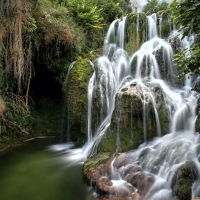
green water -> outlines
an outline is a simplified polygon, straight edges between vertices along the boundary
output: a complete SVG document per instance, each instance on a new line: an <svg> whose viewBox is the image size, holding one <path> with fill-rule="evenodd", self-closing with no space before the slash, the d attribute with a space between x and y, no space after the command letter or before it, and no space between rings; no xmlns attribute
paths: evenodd
<svg viewBox="0 0 200 200"><path fill-rule="evenodd" d="M55 139L36 139L31 141L27 142L22 146L15 148L0 154L0 200L90 200L92 199L90 190L86 184L83 179L82 168L82 164L78 164L71 166L67 166L71 163L64 158L67 158L67 153L55 152L47 148L56 143Z"/></svg>

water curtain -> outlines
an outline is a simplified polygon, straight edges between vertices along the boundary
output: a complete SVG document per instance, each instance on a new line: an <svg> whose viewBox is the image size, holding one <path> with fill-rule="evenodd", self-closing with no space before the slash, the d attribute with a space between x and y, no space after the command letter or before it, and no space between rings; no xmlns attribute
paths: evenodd
<svg viewBox="0 0 200 200"><path fill-rule="evenodd" d="M85 147L86 153L91 155L95 153L100 142L110 125L113 111L117 105L120 109L120 105L116 100L116 95L125 90L134 92L136 89L140 91L140 96L142 102L143 136L144 143L135 151L127 154L129 158L124 166L116 170L112 162L112 181L129 180L128 174L123 173L139 162L146 173L154 174L155 178L155 182L146 196L146 199L156 199L160 197L168 199L173 199L173 195L171 190L174 174L182 164L192 162L195 166L195 172L198 177L200 172L199 156L198 153L200 139L199 134L195 131L196 113L197 99L199 98L199 94L191 90L191 82L177 86L175 72L173 65L173 51L170 44L165 40L158 37L157 30L157 16L154 14L147 17L147 41L141 45L139 49L131 55L126 52L124 48L126 17L116 20L111 24L105 39L103 55L99 58L97 63L94 67L94 73L90 80L88 88L89 95L88 96L88 141ZM158 92L162 92L163 101L169 120L167 133L163 133L159 116L156 96ZM148 110L151 105L154 115L154 120L156 124L156 138L148 143L147 139L148 130L147 125L149 119ZM92 107L93 99L96 93L98 93L100 114L97 129L93 130L92 126L93 106ZM200 179L196 178L192 187L192 193L194 197L200 190ZM116 133L116 151L120 151L120 134ZM163 64L159 65L157 58L158 53L162 53ZM130 140L134 140L133 123L130 132ZM160 18L159 34L161 37L162 21ZM135 102L131 102L131 113ZM139 26L139 14L136 25ZM139 47L138 41L136 46ZM154 89L159 87L159 90Z"/></svg>

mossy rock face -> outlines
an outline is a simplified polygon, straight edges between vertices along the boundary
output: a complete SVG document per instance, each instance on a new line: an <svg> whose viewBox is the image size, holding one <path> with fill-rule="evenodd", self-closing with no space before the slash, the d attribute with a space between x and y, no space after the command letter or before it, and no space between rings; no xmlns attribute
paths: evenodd
<svg viewBox="0 0 200 200"><path fill-rule="evenodd" d="M90 180L91 178L98 169L96 168L100 168L100 165L102 165L106 163L112 156L109 152L103 152L105 153L96 154L87 159L84 163L83 170L83 172L87 179Z"/></svg>
<svg viewBox="0 0 200 200"><path fill-rule="evenodd" d="M155 112L151 98L143 95L143 89L140 84L133 83L126 87L122 89L116 94L115 108L112 117L110 126L107 130L102 139L98 147L98 151L126 151L137 148L141 144L146 141L150 140L158 135ZM159 85L154 85L148 86L155 97L155 102L156 106L157 114L159 118L160 126L162 135L168 132L169 119L167 110L165 106L164 97L161 89ZM144 126L144 97L146 104L146 118L146 126Z"/></svg>
<svg viewBox="0 0 200 200"><path fill-rule="evenodd" d="M172 63L171 62L171 61L168 57L167 59L167 55L169 55L169 53L166 53L166 49L162 46L161 47L157 49L154 53L155 57L159 67L159 71L161 76L161 79L166 80L166 81L172 83L181 85L180 84L180 80L177 79L177 75L178 75L177 69L174 68Z"/></svg>
<svg viewBox="0 0 200 200"><path fill-rule="evenodd" d="M91 126L93 134L97 129L103 120L107 115L108 106L107 105L109 91L111 91L110 85L106 82L108 82L108 76L104 74L103 69L104 66L101 66L101 65L98 60L98 62L96 62L94 66L95 72L95 85L93 90L92 109L92 124L91 122L92 128Z"/></svg>
<svg viewBox="0 0 200 200"><path fill-rule="evenodd" d="M169 11L167 11L161 10L163 11L159 11L157 14L157 22L158 26L157 26L158 28L157 33L158 31L158 36L165 39L166 37L167 39L173 27L171 27L173 23L171 21L171 17Z"/></svg>
<svg viewBox="0 0 200 200"><path fill-rule="evenodd" d="M173 191L178 198L178 199L183 200L187 200L191 199L192 195L192 185L194 181L195 180L197 175L195 165L194 163L190 161L186 161L177 171L174 176L173 179L172 183L172 187Z"/></svg>
<svg viewBox="0 0 200 200"><path fill-rule="evenodd" d="M127 54L131 55L140 48L143 43L146 42L147 38L147 29L146 31L147 24L146 13L135 13L133 12L127 16L125 30L125 50L129 53ZM161 11L157 13L157 25L158 23L157 30L158 36L162 38L168 38L169 35L172 29L172 24L170 20L170 13L167 11Z"/></svg>
<svg viewBox="0 0 200 200"><path fill-rule="evenodd" d="M140 48L140 47L146 40L146 14L144 13L135 13L133 12L127 16L125 30L125 49L128 53L130 55Z"/></svg>
<svg viewBox="0 0 200 200"><path fill-rule="evenodd" d="M200 133L200 97L197 102L197 114L196 127L196 131Z"/></svg>
<svg viewBox="0 0 200 200"><path fill-rule="evenodd" d="M84 144L87 138L86 136L87 132L87 119L88 101L87 96L88 84L93 72L92 66L91 65L91 61L95 60L95 58L99 55L99 51L86 55L84 55L84 58L78 58L69 73L67 81L66 94L66 104L69 124L68 125L68 129L70 133L70 138L78 144L80 145Z"/></svg>

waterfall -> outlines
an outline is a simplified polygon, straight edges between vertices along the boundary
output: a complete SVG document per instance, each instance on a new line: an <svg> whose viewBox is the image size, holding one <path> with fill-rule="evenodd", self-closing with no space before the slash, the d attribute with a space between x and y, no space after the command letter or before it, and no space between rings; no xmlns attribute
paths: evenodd
<svg viewBox="0 0 200 200"><path fill-rule="evenodd" d="M88 138L93 138L92 141L96 146L100 141L102 136L110 124L110 121L114 107L115 103L115 95L119 88L124 78L130 75L129 58L127 53L124 49L124 33L126 17L123 17L122 20L115 20L111 25L108 31L105 41L104 51L103 56L98 59L98 63L95 67L94 73L89 82L89 84L88 93L90 97L97 90L100 94L100 102L104 102L100 108L101 116L100 122L99 126L94 135L94 137L92 136L91 127L91 118L89 119L88 124ZM88 99L88 105L91 109L92 100ZM103 114L106 108L106 115ZM93 86L90 86L91 81L93 84ZM92 147L95 149L95 146ZM94 77L96 78L94 81Z"/></svg>
<svg viewBox="0 0 200 200"><path fill-rule="evenodd" d="M126 21L126 16L120 20L115 20L111 25L106 36L103 55L98 59L97 64L94 68L94 73L89 83L88 92L89 115L88 120L88 137L89 147L86 148L88 153L93 154L105 133L110 126L112 113L115 107L115 97L117 92L129 87L137 82L137 87L142 91L143 97L142 101L143 105L143 122L144 142L137 150L127 153L127 157L126 164L119 168L114 168L114 159L111 165L112 176L112 181L116 183L117 180L128 181L129 175L124 172L135 163L139 163L145 173L149 173L154 174L155 182L146 195L144 199L153 200L163 198L170 200L174 199L171 186L174 175L181 165L188 161L192 161L195 165L197 175L199 176L200 172L199 155L198 156L200 136L195 130L197 98L199 98L199 94L191 90L191 83L185 82L186 85L180 86L177 88L174 84L174 80L175 74L173 66L173 51L169 43L158 37L157 30L157 19L156 14L147 17L148 39L130 58L124 48L124 32ZM169 133L163 136L157 108L157 104L153 87L160 85L170 122ZM99 100L102 104L99 108L102 114L97 128L93 134L91 130L92 110L92 102L93 94L98 91L99 93ZM151 141L147 141L147 137L148 107L150 102L152 106L155 118L157 137ZM199 178L196 179L192 187L192 196L194 197L200 193ZM162 73L156 55L161 52L164 59L162 69ZM120 150L120 135L117 133L116 149ZM131 123L130 140L134 140L134 135L133 126ZM135 66L135 70L131 70L134 64L133 60L137 60ZM162 17L160 20L160 36L161 32ZM118 102L118 108L120 108L120 102ZM133 108L131 102L131 114Z"/></svg>
<svg viewBox="0 0 200 200"><path fill-rule="evenodd" d="M66 137L67 141L70 141L71 140L70 136L71 138L70 127L70 118L69 114L70 110L69 106L67 106L67 132L66 130L67 134L67 139ZM73 61L68 68L68 69L65 81L66 81L67 84L68 80L69 74L74 65L76 61ZM65 122L63 120L62 125L64 127ZM68 99L66 99L67 103L68 105ZM65 103L66 105L66 102ZM63 118L64 120L64 117Z"/></svg>
<svg viewBox="0 0 200 200"><path fill-rule="evenodd" d="M146 123L147 119L146 112L148 105L145 99L147 98L153 105L157 129L157 135L162 136L160 125L159 118L154 95L152 91L148 87L146 83L154 85L157 84L161 87L167 104L171 122L171 131L174 132L180 129L182 130L186 126L185 121L190 115L192 108L188 108L189 104L186 105L185 101L191 101L185 96L191 97L189 90L180 90L173 88L161 78L160 69L156 57L156 52L162 49L167 74L166 75L166 81L173 83L174 79L173 61L173 52L171 46L165 41L158 37L157 32L157 20L156 13L150 16L147 16L148 26L148 36L149 40L144 43L130 58L124 49L124 33L126 18L125 16L122 20L115 20L111 25L106 36L103 56L98 59L98 64L96 67L89 83L88 94L89 113L88 122L88 137L90 142L92 141L98 145L101 137L109 126L112 113L114 108L115 100L115 95L121 86L123 88L122 82L126 77L130 76L134 77L133 81L137 80L143 92L144 97L143 106L144 132L144 138L146 138ZM101 107L100 110L106 109L107 111L105 116L101 115L101 119L97 130L93 137L91 133L92 103L92 95L97 87L100 92L100 101L105 103L105 107ZM131 65L134 59L137 59L135 74L131 74Z"/></svg>

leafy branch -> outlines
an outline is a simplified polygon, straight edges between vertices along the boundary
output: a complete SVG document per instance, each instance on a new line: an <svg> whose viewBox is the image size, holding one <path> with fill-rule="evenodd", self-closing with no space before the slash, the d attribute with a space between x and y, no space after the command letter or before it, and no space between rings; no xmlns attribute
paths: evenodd
<svg viewBox="0 0 200 200"><path fill-rule="evenodd" d="M181 75L180 73L179 78L182 78L186 75L184 74L193 73L200 74L200 61L199 57L200 53L200 47L193 44L190 48L186 48L181 51L181 52L174 55L175 57L174 62L175 60L176 66L179 69L183 69Z"/></svg>
<svg viewBox="0 0 200 200"><path fill-rule="evenodd" d="M183 49L180 53L175 54L175 66L183 71L182 72L179 77L182 78L185 74L192 73L200 74L200 48L198 42L198 37L197 37L200 32L200 2L197 0L174 0L170 5L170 11L171 9L173 15L172 16L173 19L175 24L179 27L179 30L182 34L182 39L187 36L191 35L195 35L195 39L190 48Z"/></svg>

